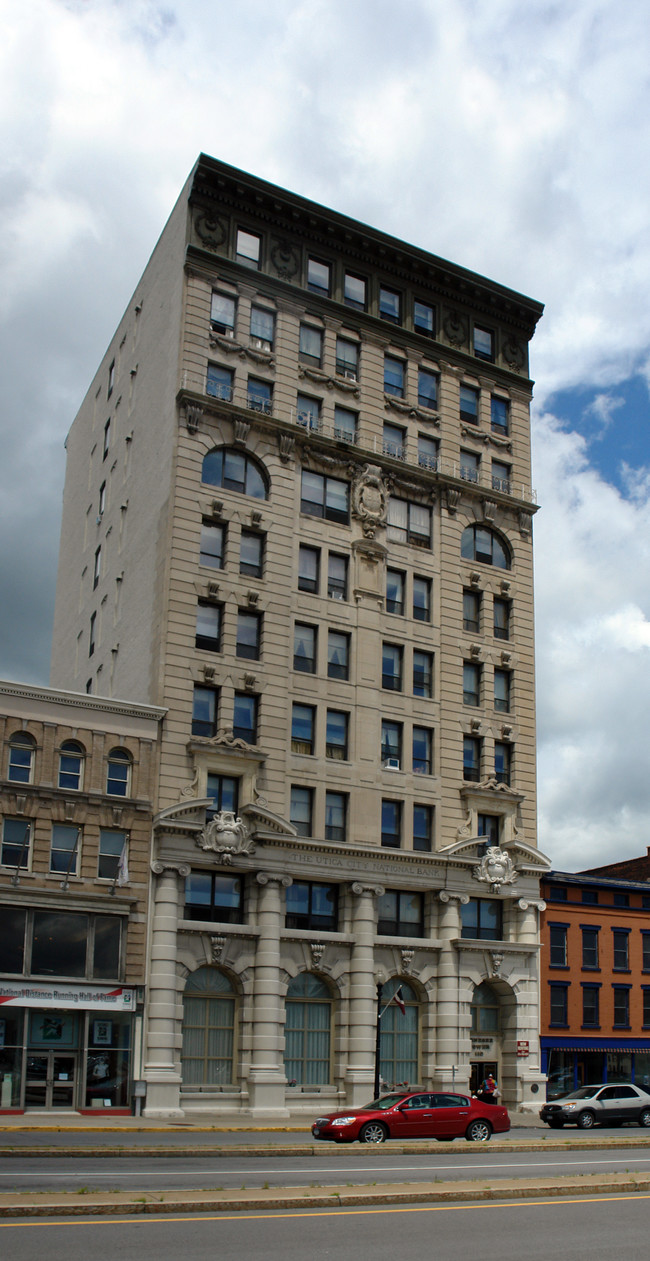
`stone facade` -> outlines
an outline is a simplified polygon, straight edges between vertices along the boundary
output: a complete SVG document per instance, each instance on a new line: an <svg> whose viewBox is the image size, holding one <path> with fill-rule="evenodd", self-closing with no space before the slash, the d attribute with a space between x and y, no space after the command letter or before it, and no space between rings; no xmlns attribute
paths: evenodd
<svg viewBox="0 0 650 1261"><path fill-rule="evenodd" d="M184 189L70 432L51 681L165 706L154 846L147 1054L149 1114L232 1107L261 1116L313 1110L317 1099L361 1103L372 1089L377 982L408 987L405 1025L388 1009L383 1028L384 1079L466 1086L486 1062L497 1065L507 1104L525 1105L539 1079L537 951L539 876L549 865L536 849L533 607L528 344L542 309L536 302L203 156ZM529 1043L529 1060L517 1059L517 1040Z"/></svg>

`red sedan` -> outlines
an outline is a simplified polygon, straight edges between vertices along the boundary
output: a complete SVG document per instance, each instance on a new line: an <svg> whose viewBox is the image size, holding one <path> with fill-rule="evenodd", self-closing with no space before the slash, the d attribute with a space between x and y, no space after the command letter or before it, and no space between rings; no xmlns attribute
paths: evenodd
<svg viewBox="0 0 650 1261"><path fill-rule="evenodd" d="M360 1108L343 1110L318 1118L311 1127L313 1138L338 1142L382 1143L388 1139L434 1138L439 1141L448 1141L463 1136L469 1141L487 1142L493 1133L504 1133L510 1130L510 1120L505 1106L486 1104L473 1097L452 1093L400 1093L386 1094Z"/></svg>

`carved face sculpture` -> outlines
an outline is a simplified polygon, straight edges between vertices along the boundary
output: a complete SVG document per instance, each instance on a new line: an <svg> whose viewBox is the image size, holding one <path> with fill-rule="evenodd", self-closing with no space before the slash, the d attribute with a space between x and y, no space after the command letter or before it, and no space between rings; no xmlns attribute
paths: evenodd
<svg viewBox="0 0 650 1261"><path fill-rule="evenodd" d="M489 847L487 851L488 868L491 876L496 879L505 877L507 873L508 867L507 856L497 847Z"/></svg>

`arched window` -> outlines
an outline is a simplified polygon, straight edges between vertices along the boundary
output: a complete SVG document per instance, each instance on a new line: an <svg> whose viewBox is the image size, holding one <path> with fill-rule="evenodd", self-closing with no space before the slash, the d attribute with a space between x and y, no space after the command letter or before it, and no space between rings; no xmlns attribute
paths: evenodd
<svg viewBox="0 0 650 1261"><path fill-rule="evenodd" d="M36 742L29 733L20 731L11 736L9 743L8 780L24 784L32 782L35 747Z"/></svg>
<svg viewBox="0 0 650 1261"><path fill-rule="evenodd" d="M499 999L495 992L486 981L477 986L474 990L470 1008L471 1014L471 1032L477 1034L494 1035L499 1032Z"/></svg>
<svg viewBox="0 0 650 1261"><path fill-rule="evenodd" d="M415 993L410 985L397 976L384 983L381 1000L382 1014L381 1020L380 1073L383 1081L392 1087L398 1083L413 1083L419 1080L419 1004ZM405 1007L404 1015L396 1003L390 1001L399 987Z"/></svg>
<svg viewBox="0 0 650 1261"><path fill-rule="evenodd" d="M258 462L241 451L225 447L211 449L204 458L202 469L202 483L235 491L259 499L266 499L268 495L268 477Z"/></svg>
<svg viewBox="0 0 650 1261"><path fill-rule="evenodd" d="M286 999L285 1048L284 1059L286 1075L290 1083L301 1085L321 1085L330 1083L331 995L325 982L313 974L306 972L300 974L289 983Z"/></svg>
<svg viewBox="0 0 650 1261"><path fill-rule="evenodd" d="M511 563L510 551L504 540L494 531L487 527L477 525L467 526L463 532L461 543L461 554L463 559L484 563L503 569L511 569Z"/></svg>
<svg viewBox="0 0 650 1261"><path fill-rule="evenodd" d="M68 790L80 790L83 785L83 772L85 751L77 741L66 741L61 745L59 766L58 787Z"/></svg>
<svg viewBox="0 0 650 1261"><path fill-rule="evenodd" d="M198 969L189 976L184 990L181 1063L183 1086L187 1088L229 1084L233 1081L234 1059L234 1040L236 997L229 978L217 968L205 966Z"/></svg>
<svg viewBox="0 0 650 1261"><path fill-rule="evenodd" d="M111 750L108 756L107 779L106 792L111 795L128 796L130 787L131 761L130 753L122 748L116 748Z"/></svg>

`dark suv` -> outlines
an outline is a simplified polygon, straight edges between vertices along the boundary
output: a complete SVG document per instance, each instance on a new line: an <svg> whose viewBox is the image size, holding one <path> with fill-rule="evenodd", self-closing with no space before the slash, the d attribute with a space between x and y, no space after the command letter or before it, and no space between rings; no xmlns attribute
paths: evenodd
<svg viewBox="0 0 650 1261"><path fill-rule="evenodd" d="M650 1089L629 1084L608 1084L586 1086L559 1099L544 1104L540 1110L540 1118L552 1128L560 1128L565 1124L576 1124L579 1128L588 1129L596 1125L620 1125L626 1122L635 1122L644 1127L650 1127Z"/></svg>

